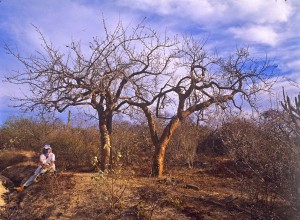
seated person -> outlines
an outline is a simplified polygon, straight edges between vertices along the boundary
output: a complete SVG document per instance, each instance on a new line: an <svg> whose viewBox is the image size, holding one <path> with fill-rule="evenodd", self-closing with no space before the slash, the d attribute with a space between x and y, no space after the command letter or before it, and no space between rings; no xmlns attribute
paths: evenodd
<svg viewBox="0 0 300 220"><path fill-rule="evenodd" d="M43 151L41 155L40 154L40 159L38 168L36 169L34 173L24 184L19 187L15 187L16 190L18 191L22 191L34 182L35 182L37 177L41 174L43 174L50 171L51 172L55 172L55 154L53 153L51 148L50 145L46 145L43 147Z"/></svg>

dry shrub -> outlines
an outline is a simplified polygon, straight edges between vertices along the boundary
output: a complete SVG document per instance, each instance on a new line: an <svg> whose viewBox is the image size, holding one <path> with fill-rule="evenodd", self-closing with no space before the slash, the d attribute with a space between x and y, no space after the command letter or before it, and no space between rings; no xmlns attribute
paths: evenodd
<svg viewBox="0 0 300 220"><path fill-rule="evenodd" d="M36 137L37 137L36 133L35 124L32 120L28 119L20 118L11 118L5 122L1 129L1 136L0 147L3 149L8 149L15 148L19 147L23 149L30 148L33 146L36 141Z"/></svg>
<svg viewBox="0 0 300 220"><path fill-rule="evenodd" d="M97 130L92 128L83 129L77 128L70 128L68 129L59 129L52 133L49 137L49 144L51 145L56 156L56 164L58 169L63 170L69 170L84 171L92 169L92 164L91 162L93 157L96 156L99 151L99 134Z"/></svg>
<svg viewBox="0 0 300 220"><path fill-rule="evenodd" d="M251 177L251 169L247 166L244 164L237 161L231 159L227 159L216 157L209 163L211 163L210 167L205 170L205 174L207 174L219 177L226 178L239 178L244 177L242 178L247 178Z"/></svg>
<svg viewBox="0 0 300 220"><path fill-rule="evenodd" d="M237 165L243 166L248 175L235 175L240 183L240 193L248 199L249 205L253 217L258 218L270 219L276 217L276 208L280 201L287 202L291 205L293 202L295 189L294 184L296 159L290 147L283 139L282 133L276 133L273 124L273 128L264 122L256 123L252 121L241 119L233 119L232 121L225 123L222 127L221 133L223 142L229 153L229 156L235 161Z"/></svg>
<svg viewBox="0 0 300 220"><path fill-rule="evenodd" d="M71 169L76 170L91 169L91 160L99 151L99 133L97 129L93 128L75 128L64 126L60 120L54 120L50 121L19 118L11 118L0 128L0 135L2 138L0 141L0 149L21 150L32 150L39 154L45 144L50 144L52 147L57 159L56 163L58 168L62 170L70 170ZM6 162L0 164L3 169L8 165L15 162L13 161L6 160ZM23 160L21 154L16 160Z"/></svg>
<svg viewBox="0 0 300 220"><path fill-rule="evenodd" d="M151 160L152 150L152 143L149 136L148 128L144 126L140 125L133 125L124 121L123 123L114 123L114 130L112 136L112 149L113 157L116 158L119 153L121 156L121 162L125 163L126 165L130 165L134 167L139 166L138 170L142 169L146 167L151 167ZM150 174L150 169L149 172Z"/></svg>
<svg viewBox="0 0 300 220"><path fill-rule="evenodd" d="M48 121L36 119L37 120L30 118L26 118L10 117L4 124L0 129L0 149L9 149L30 150L39 151L41 147L47 142L48 136L52 131L62 126L62 122L60 120Z"/></svg>
<svg viewBox="0 0 300 220"><path fill-rule="evenodd" d="M202 139L198 146L197 151L198 154L206 154L212 156L226 155L229 152L227 152L225 147L220 133L218 129L214 130L212 130L208 131L207 135Z"/></svg>
<svg viewBox="0 0 300 220"><path fill-rule="evenodd" d="M175 132L168 146L166 154L166 165L173 165L178 164L182 165L182 164L186 165L190 168L194 167L194 163L197 159L197 151L199 144L206 138L210 131L210 129L204 126L199 126L195 125L192 121L187 120L181 124Z"/></svg>

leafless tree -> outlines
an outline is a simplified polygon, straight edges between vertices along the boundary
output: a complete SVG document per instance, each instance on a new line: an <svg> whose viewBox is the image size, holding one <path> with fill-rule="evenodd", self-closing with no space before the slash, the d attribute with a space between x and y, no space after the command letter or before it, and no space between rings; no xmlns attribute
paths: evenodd
<svg viewBox="0 0 300 220"><path fill-rule="evenodd" d="M253 107L255 103L255 99L259 92L268 91L273 83L272 79L275 67L267 59L263 60L255 59L251 58L247 49L237 49L236 53L226 58L222 58L210 55L203 50L203 43L196 40L191 37L184 37L176 47L176 52L177 56L172 60L172 68L168 68L163 74L157 74L153 80L152 87L141 87L135 86L135 96L125 101L130 105L135 106L143 111L147 119L152 141L155 147L155 152L153 157L152 176L162 176L164 168L164 160L166 149L171 137L178 126L181 122L195 112L207 110L211 105L217 105L224 109L241 108L242 104L242 100L246 100ZM157 118L162 118L166 120L166 125L161 133L157 132L156 121Z"/></svg>
<svg viewBox="0 0 300 220"><path fill-rule="evenodd" d="M95 38L89 45L89 50L82 49L80 43L73 42L67 46L67 52L56 49L51 43L47 42L42 33L37 29L43 43L43 50L29 57L24 57L7 46L6 50L24 65L24 71L17 71L7 76L7 80L12 83L29 85L31 93L24 98L20 98L20 107L26 110L32 110L38 108L48 111L56 110L62 112L71 106L91 106L98 115L101 144L101 169L105 169L111 150L111 139L113 114L122 110L126 110L127 104L142 110L146 117L155 151L153 159L152 176L159 176L163 174L164 155L169 141L175 130L181 122L195 112L207 110L211 106L215 104L223 109L241 108L241 100L245 100L253 105L257 94L262 91L267 91L273 83L269 80L273 75L274 67L266 60L256 60L251 58L247 49L238 49L235 54L230 56L226 59L210 55L203 50L204 42L199 42L191 37L184 37L179 41L175 38L170 39L166 36L160 37L156 31L141 24L133 28L124 28L121 22L112 32L108 31L104 21L104 38ZM160 135L156 124L158 118L166 120L166 125Z"/></svg>
<svg viewBox="0 0 300 220"><path fill-rule="evenodd" d="M175 45L175 39L160 38L156 31L147 27L142 23L134 27L124 27L120 21L113 31L109 31L106 24L103 20L103 31L104 35L100 38L96 37L89 44L89 48L82 48L82 43L72 41L64 50L58 49L51 42L47 41L45 37L37 27L36 30L41 38L43 49L28 57L24 57L6 45L7 52L15 57L24 66L23 70L10 73L6 76L7 81L16 84L28 84L30 91L24 98L17 98L20 104L17 106L24 110L32 110L37 109L45 111L54 111L63 112L71 106L90 106L97 114L99 125L101 144L100 150L101 154L101 169L104 170L109 163L109 159L111 154L111 140L113 115L125 108L125 102L119 102L128 96L131 96L132 91L130 87L147 88L146 76L159 75L168 67L172 56L174 56L172 50L165 49Z"/></svg>

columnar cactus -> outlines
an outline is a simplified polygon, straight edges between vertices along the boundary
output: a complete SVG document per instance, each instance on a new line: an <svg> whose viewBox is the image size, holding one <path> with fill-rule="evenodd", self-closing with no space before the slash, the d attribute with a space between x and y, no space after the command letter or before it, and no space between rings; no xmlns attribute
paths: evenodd
<svg viewBox="0 0 300 220"><path fill-rule="evenodd" d="M285 94L284 89L283 91L283 95L284 99L281 103L281 104L284 109L289 115L290 118L295 126L295 132L300 138L300 92L295 98L294 103L292 103L290 97Z"/></svg>

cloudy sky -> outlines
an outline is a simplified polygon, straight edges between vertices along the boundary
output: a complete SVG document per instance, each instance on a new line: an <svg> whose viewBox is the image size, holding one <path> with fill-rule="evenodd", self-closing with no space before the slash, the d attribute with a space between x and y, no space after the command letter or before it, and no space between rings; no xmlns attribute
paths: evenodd
<svg viewBox="0 0 300 220"><path fill-rule="evenodd" d="M100 26L102 18L106 19L108 25L113 27L119 20L128 25L134 25L146 18L146 23L159 31L167 31L172 34L191 34L203 39L207 39L206 48L210 50L216 50L220 53L226 53L232 51L237 47L248 46L253 55L258 57L267 55L277 63L281 73L281 78L274 87L274 98L264 97L264 99L275 99L280 97L282 86L285 86L291 96L297 95L299 90L296 86L300 84L300 0L294 0L169 0L30 0L0 0L0 126L8 116L19 114L18 110L10 107L10 97L20 95L25 89L21 89L17 86L8 84L3 81L3 75L22 67L4 51L4 45L6 44L24 54L30 54L40 47L41 42L33 26L37 26L49 41L62 48L72 40L87 42L95 36L101 36Z"/></svg>

